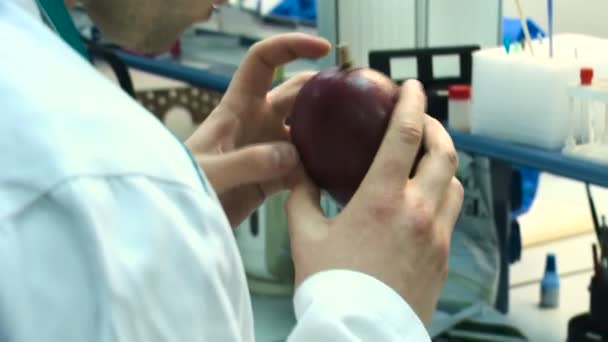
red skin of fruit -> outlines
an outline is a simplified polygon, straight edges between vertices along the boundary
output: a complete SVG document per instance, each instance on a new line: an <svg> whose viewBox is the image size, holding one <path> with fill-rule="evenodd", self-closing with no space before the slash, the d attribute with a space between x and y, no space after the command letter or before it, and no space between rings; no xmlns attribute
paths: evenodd
<svg viewBox="0 0 608 342"><path fill-rule="evenodd" d="M355 193L367 173L380 146L389 123L398 97L398 88L394 82L379 72L366 68L357 68L342 70L338 68L332 68L321 72L308 81L297 96L289 122L292 141L298 150L305 169L314 182L322 189L326 190L338 203L345 205Z"/></svg>

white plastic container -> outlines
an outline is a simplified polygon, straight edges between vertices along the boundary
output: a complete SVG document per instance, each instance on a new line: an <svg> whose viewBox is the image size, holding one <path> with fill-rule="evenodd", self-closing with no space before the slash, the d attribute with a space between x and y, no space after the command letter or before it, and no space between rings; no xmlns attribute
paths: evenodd
<svg viewBox="0 0 608 342"><path fill-rule="evenodd" d="M472 82L473 103L472 116L472 133L542 148L561 151L571 130L581 124L570 121L569 101L568 91L571 85L578 84L580 67L590 67L594 69L596 78L608 78L608 40L577 34L562 34L554 36L554 58L549 58L549 45L546 39L533 41L535 55L531 56L529 49L518 53L512 51L508 55L503 47L480 50L474 54Z"/></svg>
<svg viewBox="0 0 608 342"><path fill-rule="evenodd" d="M502 51L481 51L474 54L473 73L473 90L472 133L551 150L562 150L569 130L568 86L577 81L579 68L574 60L567 60L536 58L524 55L507 55Z"/></svg>
<svg viewBox="0 0 608 342"><path fill-rule="evenodd" d="M467 85L453 85L449 87L448 114L448 127L453 130L470 133L472 122L471 115L472 110L471 93L471 87Z"/></svg>
<svg viewBox="0 0 608 342"><path fill-rule="evenodd" d="M582 68L580 72L580 83L573 85L569 88L568 94L570 98L570 130L566 145L563 151L566 154L594 160L605 163L608 162L608 80L594 80L594 68Z"/></svg>

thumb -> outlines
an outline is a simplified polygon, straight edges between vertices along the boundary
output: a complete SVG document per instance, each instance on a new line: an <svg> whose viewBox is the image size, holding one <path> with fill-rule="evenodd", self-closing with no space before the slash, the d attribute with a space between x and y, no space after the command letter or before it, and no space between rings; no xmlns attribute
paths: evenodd
<svg viewBox="0 0 608 342"><path fill-rule="evenodd" d="M290 195L285 204L290 235L292 239L296 239L300 232L310 231L310 229L317 229L327 224L328 219L324 215L320 203L320 191L306 175L302 169L296 171L296 179Z"/></svg>
<svg viewBox="0 0 608 342"><path fill-rule="evenodd" d="M277 142L250 146L234 151L217 155L203 155L197 159L214 189L218 194L239 186L254 183L260 183L282 178L290 172L298 163L298 155L294 146L286 142Z"/></svg>

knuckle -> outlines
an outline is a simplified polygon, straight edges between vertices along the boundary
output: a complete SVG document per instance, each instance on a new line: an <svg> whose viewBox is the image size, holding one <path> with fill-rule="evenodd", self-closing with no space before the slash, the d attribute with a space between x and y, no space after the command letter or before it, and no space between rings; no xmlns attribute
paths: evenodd
<svg viewBox="0 0 608 342"><path fill-rule="evenodd" d="M451 185L452 191L459 200L461 203L464 197L464 188L460 181L454 177L452 180L452 184Z"/></svg>
<svg viewBox="0 0 608 342"><path fill-rule="evenodd" d="M428 200L420 199L421 200L416 200L412 208L412 228L416 236L422 238L427 238L432 236L433 218L434 220L433 213L434 211L432 203Z"/></svg>
<svg viewBox="0 0 608 342"><path fill-rule="evenodd" d="M245 57L246 60L252 60L257 62L261 66L267 68L272 69L273 67L272 63L268 60L269 56L268 46L269 46L267 41L262 40L253 44L248 51Z"/></svg>
<svg viewBox="0 0 608 342"><path fill-rule="evenodd" d="M250 155L249 159L251 163L251 168L256 171L268 173L273 173L278 168L278 164L275 157L274 152L271 148L261 148L259 149L254 149L250 150Z"/></svg>
<svg viewBox="0 0 608 342"><path fill-rule="evenodd" d="M216 132L219 137L224 137L228 136L234 132L238 127L238 120L235 116L226 114L219 116L216 120L217 124L216 128L217 132Z"/></svg>
<svg viewBox="0 0 608 342"><path fill-rule="evenodd" d="M250 46L249 55L254 55L259 53L261 49L262 51L263 49L263 41L259 41Z"/></svg>
<svg viewBox="0 0 608 342"><path fill-rule="evenodd" d="M406 144L419 144L422 138L423 134L423 127L420 123L416 121L411 119L401 120L397 126L397 133L400 140L401 141Z"/></svg>
<svg viewBox="0 0 608 342"><path fill-rule="evenodd" d="M440 121L430 115L426 114L425 115L425 124L428 125L432 125L439 126L443 127Z"/></svg>
<svg viewBox="0 0 608 342"><path fill-rule="evenodd" d="M458 168L459 160L458 154L451 139L440 122L434 118L428 117L425 124L430 125L436 126L433 130L438 132L442 131L446 134L442 136L440 134L438 141L430 147L432 151L433 150L443 159L447 162L451 169L455 170Z"/></svg>
<svg viewBox="0 0 608 342"><path fill-rule="evenodd" d="M446 156L450 164L450 165L454 171L457 170L459 163L459 159L458 154L453 146L450 146Z"/></svg>
<svg viewBox="0 0 608 342"><path fill-rule="evenodd" d="M391 177L398 177L403 174L409 172L405 168L401 159L398 155L390 154L391 155L386 155L382 161L380 161L379 165L383 173L387 178L383 179L378 180L385 183L381 184L388 184L387 181L392 181Z"/></svg>
<svg viewBox="0 0 608 342"><path fill-rule="evenodd" d="M452 172L456 171L458 167L458 155L455 149L452 145L445 144L438 148L437 154L447 163L447 164Z"/></svg>
<svg viewBox="0 0 608 342"><path fill-rule="evenodd" d="M386 192L381 194L372 194L369 198L371 199L369 207L369 211L372 221L380 223L388 223L401 213L402 207L401 208L402 196L401 192Z"/></svg>

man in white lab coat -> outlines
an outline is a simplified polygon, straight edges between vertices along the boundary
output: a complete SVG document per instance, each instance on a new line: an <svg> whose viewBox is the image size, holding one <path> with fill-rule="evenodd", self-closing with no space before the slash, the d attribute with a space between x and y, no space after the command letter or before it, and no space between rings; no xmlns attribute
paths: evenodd
<svg viewBox="0 0 608 342"><path fill-rule="evenodd" d="M252 341L253 319L243 266L231 230L271 194L283 190L292 191L287 205L297 290L293 299L298 322L289 339L293 341L428 341L426 330L445 278L451 229L459 213L463 189L454 177L457 161L452 141L439 123L424 114L425 96L418 82L405 83L388 132L363 185L339 217L329 220L320 213L319 191L303 173L283 122L301 85L310 75L298 76L267 94L275 67L297 58L317 58L331 49L322 39L296 34L283 35L256 44L250 50L218 108L183 146L154 118L61 41L40 19L34 0L0 0L0 40L3 50L0 66L0 341ZM148 52L165 50L187 25L210 16L212 0L88 0L83 2L99 27L109 37L126 46ZM418 164L413 163L421 143L426 153Z"/></svg>

